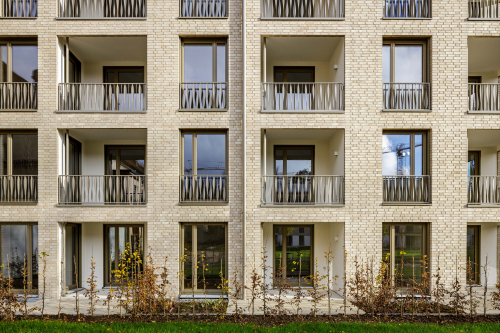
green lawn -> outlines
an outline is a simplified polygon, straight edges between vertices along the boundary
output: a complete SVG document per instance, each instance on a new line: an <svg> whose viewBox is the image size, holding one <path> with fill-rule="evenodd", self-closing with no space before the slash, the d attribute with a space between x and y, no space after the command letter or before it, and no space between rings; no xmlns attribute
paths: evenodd
<svg viewBox="0 0 500 333"><path fill-rule="evenodd" d="M285 333L304 332L384 332L389 332L393 333L402 332L490 332L500 332L500 324L475 324L453 325L444 325L440 326L432 324L428 325L418 324L373 324L351 323L330 324L322 323L311 323L289 324L281 326L266 327L262 327L251 325L241 326L233 324L195 324L187 322L155 323L120 324L116 323L112 324L59 323L55 321L22 321L14 323L0 322L0 331L6 332L10 331L15 332L21 331L26 332L69 332L73 333L82 332L195 332L219 333L226 332L262 332L268 333L281 332Z"/></svg>

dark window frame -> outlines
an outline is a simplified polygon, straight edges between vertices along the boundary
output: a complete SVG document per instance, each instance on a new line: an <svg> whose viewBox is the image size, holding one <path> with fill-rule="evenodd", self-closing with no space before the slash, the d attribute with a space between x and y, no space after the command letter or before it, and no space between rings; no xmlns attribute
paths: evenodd
<svg viewBox="0 0 500 333"><path fill-rule="evenodd" d="M382 82L385 83L395 83L395 50L396 46L409 46L422 45L422 83L430 83L430 57L429 50L430 38L402 39L383 38L383 46L390 46L390 82Z"/></svg>
<svg viewBox="0 0 500 333"><path fill-rule="evenodd" d="M430 131L426 130L384 130L382 135L410 135L410 159L411 157L410 175L415 175L415 164L416 160L415 155L415 135L422 135L422 175L430 175L430 147L429 143Z"/></svg>
<svg viewBox="0 0 500 333"><path fill-rule="evenodd" d="M273 149L273 173L276 173L276 151L280 149L284 150L283 151L283 176L290 176L286 173L287 169L286 167L287 155L287 151L288 149L299 150L311 150L311 176L315 175L315 145L274 145Z"/></svg>
<svg viewBox="0 0 500 333"><path fill-rule="evenodd" d="M273 71L273 82L277 82L276 76L277 72L283 71L283 83L287 83L287 75L288 71L311 73L312 75L312 79L311 83L315 83L315 66L274 66Z"/></svg>

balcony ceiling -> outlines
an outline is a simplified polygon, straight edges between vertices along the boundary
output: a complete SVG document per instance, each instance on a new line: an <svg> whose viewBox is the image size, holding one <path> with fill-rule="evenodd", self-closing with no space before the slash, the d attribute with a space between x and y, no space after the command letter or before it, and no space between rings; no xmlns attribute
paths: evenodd
<svg viewBox="0 0 500 333"><path fill-rule="evenodd" d="M335 134L344 130L332 129L316 129L312 130L308 129L267 129L266 134L267 140L328 140L332 138Z"/></svg>
<svg viewBox="0 0 500 333"><path fill-rule="evenodd" d="M477 37L468 39L468 64L469 72L483 72L496 71L500 70L500 38L496 37L489 38L480 38Z"/></svg>
<svg viewBox="0 0 500 333"><path fill-rule="evenodd" d="M500 145L500 130L468 130L468 147L495 147Z"/></svg>
<svg viewBox="0 0 500 333"><path fill-rule="evenodd" d="M343 37L267 37L266 42L266 51L268 59L279 59L280 61L327 62L331 59L333 53L341 41L343 42Z"/></svg>
<svg viewBox="0 0 500 333"><path fill-rule="evenodd" d="M147 129L70 129L69 134L81 140L86 141L99 141L122 140L147 140Z"/></svg>
<svg viewBox="0 0 500 333"><path fill-rule="evenodd" d="M70 49L81 62L109 62L132 61L147 61L147 54L146 37L72 37L69 39Z"/></svg>

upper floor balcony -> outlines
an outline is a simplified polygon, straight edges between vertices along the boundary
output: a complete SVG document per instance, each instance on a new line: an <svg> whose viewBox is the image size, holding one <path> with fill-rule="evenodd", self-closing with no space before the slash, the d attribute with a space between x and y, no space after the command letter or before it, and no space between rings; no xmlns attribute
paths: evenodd
<svg viewBox="0 0 500 333"><path fill-rule="evenodd" d="M228 15L227 0L180 0L180 18L226 18Z"/></svg>
<svg viewBox="0 0 500 333"><path fill-rule="evenodd" d="M60 54L61 58L59 92L59 112L147 112L147 86L145 82L147 68L146 53L146 37L71 37L69 38L59 38Z"/></svg>
<svg viewBox="0 0 500 333"><path fill-rule="evenodd" d="M38 0L0 0L0 18L13 18L17 19L24 18L37 18L38 10L37 6Z"/></svg>
<svg viewBox="0 0 500 333"><path fill-rule="evenodd" d="M431 0L384 0L384 18L389 19L420 19L431 18Z"/></svg>
<svg viewBox="0 0 500 333"><path fill-rule="evenodd" d="M262 131L262 147L261 205L278 207L283 206L344 206L344 195L344 130L338 129L333 130L279 129L267 129Z"/></svg>
<svg viewBox="0 0 500 333"><path fill-rule="evenodd" d="M468 0L468 16L469 20L496 20L500 19L500 0Z"/></svg>
<svg viewBox="0 0 500 333"><path fill-rule="evenodd" d="M343 20L345 16L344 0L305 0L301 1L291 0L262 0L261 11L261 19L284 19L288 20L292 19L303 20L336 20Z"/></svg>
<svg viewBox="0 0 500 333"><path fill-rule="evenodd" d="M58 19L145 19L147 15L147 0L58 0Z"/></svg>
<svg viewBox="0 0 500 333"><path fill-rule="evenodd" d="M36 39L0 39L0 57L2 60L0 68L0 111L36 111L38 107L38 87L37 83L38 79L38 48Z"/></svg>
<svg viewBox="0 0 500 333"><path fill-rule="evenodd" d="M429 65L429 57L427 45L427 39L384 39L383 46L383 111L431 111L431 91Z"/></svg>
<svg viewBox="0 0 500 333"><path fill-rule="evenodd" d="M500 207L500 166L498 162L500 157L500 130L468 130L468 158L467 173L468 177L467 196L467 202L469 207L474 206L485 206Z"/></svg>
<svg viewBox="0 0 500 333"><path fill-rule="evenodd" d="M58 205L95 206L119 205L123 206L136 205L141 206L147 204L146 147L146 130L140 129L59 129L60 160L58 183Z"/></svg>
<svg viewBox="0 0 500 333"><path fill-rule="evenodd" d="M309 113L319 112L344 113L344 37L266 37L263 39L262 52L263 52L261 73L262 79L262 112Z"/></svg>
<svg viewBox="0 0 500 333"><path fill-rule="evenodd" d="M479 38L468 38L468 113L500 113L500 60L496 55L500 50L500 38L491 37L483 37Z"/></svg>
<svg viewBox="0 0 500 333"><path fill-rule="evenodd" d="M37 131L19 130L0 130L0 204L36 204L38 200L38 138Z"/></svg>

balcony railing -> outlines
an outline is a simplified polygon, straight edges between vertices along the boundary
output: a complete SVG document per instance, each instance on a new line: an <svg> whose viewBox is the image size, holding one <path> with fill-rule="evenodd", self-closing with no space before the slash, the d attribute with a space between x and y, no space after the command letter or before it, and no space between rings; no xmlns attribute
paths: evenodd
<svg viewBox="0 0 500 333"><path fill-rule="evenodd" d="M38 187L37 176L29 175L5 175L0 177L0 203L36 203L38 199Z"/></svg>
<svg viewBox="0 0 500 333"><path fill-rule="evenodd" d="M272 175L270 176L262 176L262 186L261 201L263 205L310 205L327 206L344 205L344 177L336 175L332 176L302 175L285 176L281 175Z"/></svg>
<svg viewBox="0 0 500 333"><path fill-rule="evenodd" d="M413 110L417 111L422 110L430 110L431 102L430 83L383 83L383 110Z"/></svg>
<svg viewBox="0 0 500 333"><path fill-rule="evenodd" d="M0 84L0 110L37 110L37 83L21 82L20 83L14 82L4 82Z"/></svg>
<svg viewBox="0 0 500 333"><path fill-rule="evenodd" d="M298 19L339 19L344 18L345 13L344 6L344 0L263 0L262 7L262 18L267 18Z"/></svg>
<svg viewBox="0 0 500 333"><path fill-rule="evenodd" d="M395 176L383 176L383 199L384 203L431 203L431 198L430 193L431 189L430 182L430 175L397 175Z"/></svg>
<svg viewBox="0 0 500 333"><path fill-rule="evenodd" d="M384 18L431 18L431 0L384 0Z"/></svg>
<svg viewBox="0 0 500 333"><path fill-rule="evenodd" d="M500 0L469 0L468 9L469 15L469 19L474 19L495 20L500 18L499 13L500 15Z"/></svg>
<svg viewBox="0 0 500 333"><path fill-rule="evenodd" d="M59 18L86 19L116 19L139 18L145 18L147 15L147 0L59 0Z"/></svg>
<svg viewBox="0 0 500 333"><path fill-rule="evenodd" d="M226 0L181 0L181 12L180 16L186 18L218 18L227 17L227 4Z"/></svg>
<svg viewBox="0 0 500 333"><path fill-rule="evenodd" d="M122 112L139 112L147 110L146 83L128 83L118 84L114 83L92 84L70 83L59 83L59 111L86 112L119 111Z"/></svg>
<svg viewBox="0 0 500 333"><path fill-rule="evenodd" d="M2 18L37 18L37 0L1 0L0 17Z"/></svg>
<svg viewBox="0 0 500 333"><path fill-rule="evenodd" d="M469 112L500 112L500 95L499 97L500 92L499 88L500 84L491 84L469 83L468 86L468 108Z"/></svg>
<svg viewBox="0 0 500 333"><path fill-rule="evenodd" d="M100 175L96 176L78 175L59 175L59 193L58 202L62 205L145 205L147 202L146 175Z"/></svg>
<svg viewBox="0 0 500 333"><path fill-rule="evenodd" d="M335 111L340 112L344 111L344 83L262 83L262 107L263 111Z"/></svg>
<svg viewBox="0 0 500 333"><path fill-rule="evenodd" d="M208 203L212 202L224 203L228 202L228 175L180 175L180 202L199 203Z"/></svg>
<svg viewBox="0 0 500 333"><path fill-rule="evenodd" d="M496 205L500 206L500 177L496 176L469 176L468 189L468 205Z"/></svg>
<svg viewBox="0 0 500 333"><path fill-rule="evenodd" d="M228 82L199 82L189 83L185 82L180 84L180 110L225 110L228 108L227 91Z"/></svg>

